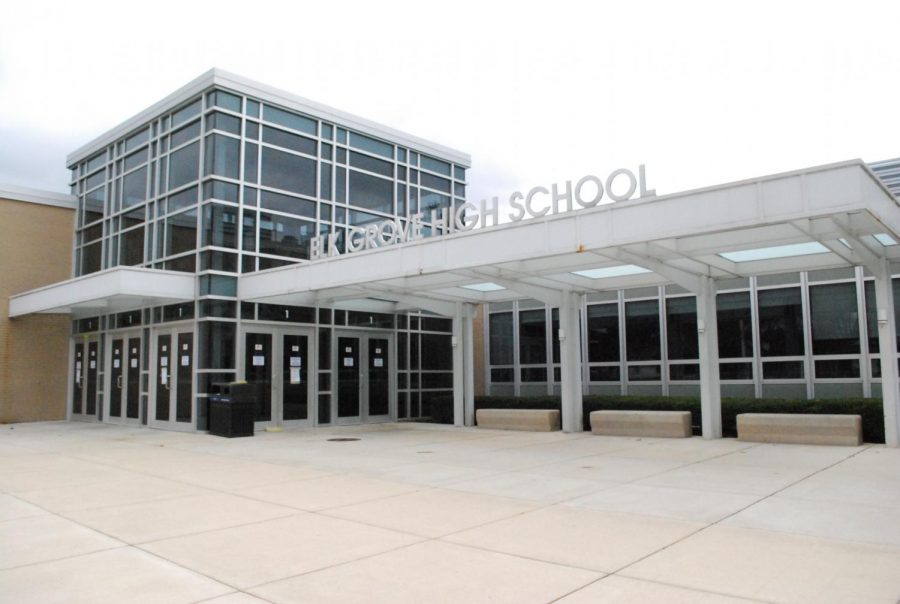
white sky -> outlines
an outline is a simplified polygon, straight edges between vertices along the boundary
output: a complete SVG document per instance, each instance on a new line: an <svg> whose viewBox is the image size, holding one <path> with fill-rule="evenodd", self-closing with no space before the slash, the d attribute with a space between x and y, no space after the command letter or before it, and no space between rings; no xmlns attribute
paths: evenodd
<svg viewBox="0 0 900 604"><path fill-rule="evenodd" d="M660 194L852 158L872 161L900 156L900 38L900 2L578 2L502 3L456 1L220 2L7 2L0 17L0 183L67 191L66 154L216 66L470 153L473 160L469 200L526 188L647 164L648 185Z"/></svg>

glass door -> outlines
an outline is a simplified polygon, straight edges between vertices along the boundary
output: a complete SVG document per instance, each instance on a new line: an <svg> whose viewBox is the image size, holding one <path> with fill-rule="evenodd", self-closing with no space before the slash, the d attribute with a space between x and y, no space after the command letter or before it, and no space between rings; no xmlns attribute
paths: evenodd
<svg viewBox="0 0 900 604"><path fill-rule="evenodd" d="M367 421L388 421L390 413L390 398L389 339L382 337L368 336L367 375L368 402Z"/></svg>
<svg viewBox="0 0 900 604"><path fill-rule="evenodd" d="M360 337L350 336L338 336L337 341L337 370L338 374L337 393L337 412L336 416L339 424L344 420L348 420L352 423L361 421L362 375L360 367Z"/></svg>
<svg viewBox="0 0 900 604"><path fill-rule="evenodd" d="M133 334L117 334L110 336L109 344L108 393L108 404L105 416L106 421L117 423L126 423L137 424L140 420L140 383L141 361L141 338L139 333Z"/></svg>
<svg viewBox="0 0 900 604"><path fill-rule="evenodd" d="M84 338L75 342L73 354L73 387L71 403L71 419L86 420L94 420L98 419L97 406L100 354L99 339L95 338Z"/></svg>
<svg viewBox="0 0 900 604"><path fill-rule="evenodd" d="M281 365L280 379L276 399L281 411L282 420L284 424L300 424L308 422L310 418L310 401L313 395L310 377L309 361L311 357L310 348L312 337L311 332L282 333L279 338Z"/></svg>
<svg viewBox="0 0 900 604"><path fill-rule="evenodd" d="M391 355L392 335L361 333L338 333L335 362L337 369L337 406L336 415L338 423L355 423L388 421L391 417L393 394Z"/></svg>
<svg viewBox="0 0 900 604"><path fill-rule="evenodd" d="M256 428L278 425L299 425L310 421L310 401L312 397L311 371L309 367L310 347L313 340L311 330L256 327L244 334L244 380L253 385L258 403L256 415Z"/></svg>
<svg viewBox="0 0 900 604"><path fill-rule="evenodd" d="M263 428L273 424L272 405L273 361L274 356L273 345L273 332L255 330L245 334L245 347L244 380L254 387L254 392L257 403L255 421L258 428Z"/></svg>
<svg viewBox="0 0 900 604"><path fill-rule="evenodd" d="M150 414L151 425L168 429L191 430L195 427L193 375L195 361L193 350L193 332L188 330L169 329L162 331L158 331L155 336L153 374L152 410Z"/></svg>

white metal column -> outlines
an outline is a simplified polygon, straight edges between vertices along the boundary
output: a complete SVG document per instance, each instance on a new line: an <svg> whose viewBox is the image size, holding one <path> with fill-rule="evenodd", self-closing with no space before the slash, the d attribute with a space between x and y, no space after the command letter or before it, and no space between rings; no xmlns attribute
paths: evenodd
<svg viewBox="0 0 900 604"><path fill-rule="evenodd" d="M464 333L465 307L463 303L457 301L452 327L452 337L451 341L453 362L453 384L454 426L465 426L465 352Z"/></svg>
<svg viewBox="0 0 900 604"><path fill-rule="evenodd" d="M876 271L872 271L875 276L875 285L881 373L886 445L892 447L900 447L900 392L898 392L898 378L896 328L890 266L887 260L882 258Z"/></svg>
<svg viewBox="0 0 900 604"><path fill-rule="evenodd" d="M700 276L700 289L697 293L697 324L699 345L702 434L704 438L722 438L721 398L716 305L716 289L714 280L706 276Z"/></svg>
<svg viewBox="0 0 900 604"><path fill-rule="evenodd" d="M474 426L475 422L474 381L475 366L474 361L474 336L473 329L475 306L467 303L464 307L463 327L462 332L464 349L463 354L464 388L463 418L465 426Z"/></svg>
<svg viewBox="0 0 900 604"><path fill-rule="evenodd" d="M581 375L579 310L583 304L583 295L564 290L560 307L560 332L558 336L560 340L561 366L561 403L562 429L566 432L583 432L583 404Z"/></svg>

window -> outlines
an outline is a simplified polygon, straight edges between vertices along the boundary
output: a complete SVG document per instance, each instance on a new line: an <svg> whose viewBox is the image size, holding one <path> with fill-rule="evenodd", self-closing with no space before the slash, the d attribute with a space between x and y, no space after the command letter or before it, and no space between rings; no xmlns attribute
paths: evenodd
<svg viewBox="0 0 900 604"><path fill-rule="evenodd" d="M383 175L392 179L394 174L393 163L374 158L363 154L350 151L350 166Z"/></svg>
<svg viewBox="0 0 900 604"><path fill-rule="evenodd" d="M452 356L451 335L431 334L426 333L421 335L422 341L421 369L426 370L452 370Z"/></svg>
<svg viewBox="0 0 900 604"><path fill-rule="evenodd" d="M194 209L189 211L174 215L169 216L166 220L165 251L166 256L177 254L195 249L196 245L197 217L197 211Z"/></svg>
<svg viewBox="0 0 900 604"><path fill-rule="evenodd" d="M865 283L865 293L867 320L867 330L869 342L869 351L874 354L878 353L880 349L878 336L877 313L878 307L875 292L875 287L874 282L869 281ZM892 283L894 303L894 310L898 347L900 349L900 279L894 279Z"/></svg>
<svg viewBox="0 0 900 604"><path fill-rule="evenodd" d="M317 132L317 123L315 120L274 107L264 104L263 119L267 121L309 134L315 135Z"/></svg>
<svg viewBox="0 0 900 604"><path fill-rule="evenodd" d="M749 292L735 292L737 293L718 294L716 302L717 311L718 345L720 358L741 358L753 356L752 333L751 301Z"/></svg>
<svg viewBox="0 0 900 604"><path fill-rule="evenodd" d="M251 183L256 183L258 174L258 145L250 143L245 143L244 170L244 181Z"/></svg>
<svg viewBox="0 0 900 604"><path fill-rule="evenodd" d="M199 172L199 142L195 142L171 154L170 158L169 181L169 189L173 189L193 181L197 180Z"/></svg>
<svg viewBox="0 0 900 604"><path fill-rule="evenodd" d="M389 159L393 159L393 145L350 131L350 146L375 154L380 155Z"/></svg>
<svg viewBox="0 0 900 604"><path fill-rule="evenodd" d="M241 112L241 97L219 90L217 90L210 94L208 100L210 105L216 105L235 112Z"/></svg>
<svg viewBox="0 0 900 604"><path fill-rule="evenodd" d="M660 360L660 343L659 304L658 300L628 302L625 304L627 361L643 361ZM629 371L629 379L637 379L632 377L630 368ZM657 378L642 377L638 379L659 379Z"/></svg>
<svg viewBox="0 0 900 604"><path fill-rule="evenodd" d="M765 357L782 356L794 356L803 355L805 351L803 331L803 323L801 297L800 288L782 288L784 289L763 290L758 293L760 341L761 355Z"/></svg>
<svg viewBox="0 0 900 604"><path fill-rule="evenodd" d="M304 220L262 213L260 217L259 230L259 251L262 253L308 259L309 255L309 241L315 234L315 223Z"/></svg>
<svg viewBox="0 0 900 604"><path fill-rule="evenodd" d="M262 173L260 181L262 185L310 196L314 196L316 191L316 164L314 160L283 152L271 148L263 147L262 152Z"/></svg>
<svg viewBox="0 0 900 604"><path fill-rule="evenodd" d="M220 130L231 133L236 135L240 135L241 127L241 121L237 117L218 112L214 112L208 115L206 123L206 128L207 132L214 130Z"/></svg>
<svg viewBox="0 0 900 604"><path fill-rule="evenodd" d="M179 146L199 136L200 134L200 121L198 120L174 132L171 136L171 147L174 148Z"/></svg>
<svg viewBox="0 0 900 604"><path fill-rule="evenodd" d="M696 298L690 297L681 297L666 299L667 345L668 359L699 359L697 327ZM687 377L676 378L672 379L695 379ZM680 367L694 367L692 365Z"/></svg>
<svg viewBox="0 0 900 604"><path fill-rule="evenodd" d="M315 219L316 213L316 203L308 200L263 190L261 193L260 202L261 208L288 213Z"/></svg>
<svg viewBox="0 0 900 604"><path fill-rule="evenodd" d="M426 187L440 191L449 194L451 193L450 181L439 177L422 172L420 176L420 185Z"/></svg>
<svg viewBox="0 0 900 604"><path fill-rule="evenodd" d="M519 316L519 345L520 363L524 365L529 364L539 364L547 362L546 321L546 313L544 309L536 310L520 311Z"/></svg>
<svg viewBox="0 0 900 604"><path fill-rule="evenodd" d="M389 214L393 212L393 182L380 178L351 170L350 174L349 203L358 207L381 212Z"/></svg>
<svg viewBox="0 0 900 604"><path fill-rule="evenodd" d="M198 99L172 114L172 126L174 127L180 124L194 116L199 114L201 109L201 100Z"/></svg>
<svg viewBox="0 0 900 604"><path fill-rule="evenodd" d="M126 175L123 180L122 188L123 202L123 207L128 207L144 201L147 197L147 167L143 167Z"/></svg>
<svg viewBox="0 0 900 604"><path fill-rule="evenodd" d="M120 240L121 244L121 251L120 264L129 266L138 265L143 264L144 254L144 228L140 227L123 233Z"/></svg>
<svg viewBox="0 0 900 604"><path fill-rule="evenodd" d="M168 197L166 213L170 213L182 209L186 208L197 203L197 198L199 189L195 186L184 190L172 196Z"/></svg>
<svg viewBox="0 0 900 604"><path fill-rule="evenodd" d="M490 340L489 349L489 357L491 365L509 365L513 364L513 324L511 311L504 313L493 313L489 315L489 336Z"/></svg>
<svg viewBox="0 0 900 604"><path fill-rule="evenodd" d="M859 329L859 318L855 283L843 283L809 287L813 354L856 354L860 352Z"/></svg>
<svg viewBox="0 0 900 604"><path fill-rule="evenodd" d="M205 175L217 175L235 179L239 178L240 146L239 140L218 134L214 134L206 137L205 146Z"/></svg>
<svg viewBox="0 0 900 604"><path fill-rule="evenodd" d="M451 174L451 167L449 163L425 155L421 155L421 167L424 169L439 173L449 177Z"/></svg>
<svg viewBox="0 0 900 604"><path fill-rule="evenodd" d="M202 246L215 246L231 248L237 248L237 208L216 204L206 204L203 209L203 223Z"/></svg>
<svg viewBox="0 0 900 604"><path fill-rule="evenodd" d="M593 362L616 362L620 361L619 348L618 304L599 304L587 306L588 350L588 361Z"/></svg>
<svg viewBox="0 0 900 604"><path fill-rule="evenodd" d="M316 142L311 139L281 130L269 127L264 127L263 132L263 141L266 143L314 156L316 155Z"/></svg>

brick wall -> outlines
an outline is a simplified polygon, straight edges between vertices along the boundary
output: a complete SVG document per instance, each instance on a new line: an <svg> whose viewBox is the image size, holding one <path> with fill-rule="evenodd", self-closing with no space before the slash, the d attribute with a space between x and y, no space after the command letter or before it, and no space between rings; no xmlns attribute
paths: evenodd
<svg viewBox="0 0 900 604"><path fill-rule="evenodd" d="M70 278L74 213L73 209L0 198L0 423L60 419L66 416L66 397L70 319L68 315L34 315L12 319L8 319L8 300L11 295Z"/></svg>

